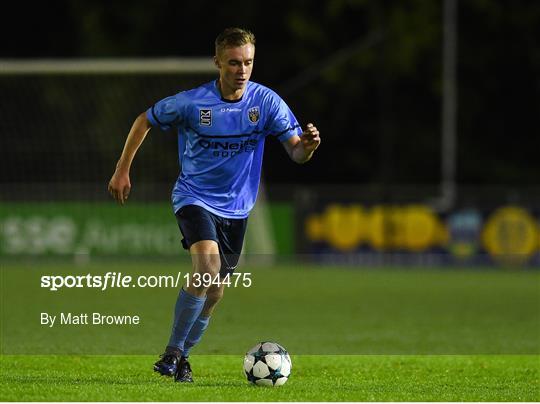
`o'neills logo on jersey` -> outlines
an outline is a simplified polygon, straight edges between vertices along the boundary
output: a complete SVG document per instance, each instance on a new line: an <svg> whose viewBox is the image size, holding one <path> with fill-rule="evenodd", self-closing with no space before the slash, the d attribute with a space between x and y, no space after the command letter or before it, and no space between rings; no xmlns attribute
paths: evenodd
<svg viewBox="0 0 540 404"><path fill-rule="evenodd" d="M204 139L200 139L198 143L202 148L212 150L212 154L216 157L231 157L237 154L245 152L253 152L257 144L257 139L251 139L238 142L220 141L212 141Z"/></svg>
<svg viewBox="0 0 540 404"><path fill-rule="evenodd" d="M256 124L258 122L260 118L260 114L259 107L257 106L255 107L253 107L248 110L248 116L249 120L252 124Z"/></svg>
<svg viewBox="0 0 540 404"><path fill-rule="evenodd" d="M201 126L212 126L212 110L210 109L200 109L199 112L200 113L199 118L199 122Z"/></svg>

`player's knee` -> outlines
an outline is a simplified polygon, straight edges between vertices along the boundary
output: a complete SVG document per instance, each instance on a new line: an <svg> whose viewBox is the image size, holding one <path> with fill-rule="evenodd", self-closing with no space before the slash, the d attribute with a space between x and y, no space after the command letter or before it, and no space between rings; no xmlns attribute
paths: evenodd
<svg viewBox="0 0 540 404"><path fill-rule="evenodd" d="M219 273L221 265L219 255L215 254L202 254L197 256L195 262L194 260L195 271L202 275L207 273L213 276L215 276Z"/></svg>

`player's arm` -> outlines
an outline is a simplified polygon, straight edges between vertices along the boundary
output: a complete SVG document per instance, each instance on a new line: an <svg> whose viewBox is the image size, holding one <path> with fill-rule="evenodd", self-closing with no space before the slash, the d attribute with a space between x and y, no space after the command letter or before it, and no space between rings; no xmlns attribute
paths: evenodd
<svg viewBox="0 0 540 404"><path fill-rule="evenodd" d="M128 198L131 187L129 175L131 164L136 153L152 126L145 113L141 113L134 122L128 135L120 158L116 166L116 169L108 185L109 192L116 201L123 205Z"/></svg>
<svg viewBox="0 0 540 404"><path fill-rule="evenodd" d="M292 160L299 164L302 164L310 160L314 152L319 146L321 141L319 132L313 124L309 123L306 128L300 136L295 135L288 139L283 144L288 154Z"/></svg>

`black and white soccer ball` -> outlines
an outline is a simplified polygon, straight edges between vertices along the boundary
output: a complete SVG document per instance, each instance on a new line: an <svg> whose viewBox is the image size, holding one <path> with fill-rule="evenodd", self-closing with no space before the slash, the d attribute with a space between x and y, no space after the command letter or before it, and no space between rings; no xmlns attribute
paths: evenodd
<svg viewBox="0 0 540 404"><path fill-rule="evenodd" d="M244 359L244 370L249 382L261 386L267 386L271 387L283 385L288 379L291 373L292 363L288 352L280 345L274 342L261 342L247 352Z"/></svg>

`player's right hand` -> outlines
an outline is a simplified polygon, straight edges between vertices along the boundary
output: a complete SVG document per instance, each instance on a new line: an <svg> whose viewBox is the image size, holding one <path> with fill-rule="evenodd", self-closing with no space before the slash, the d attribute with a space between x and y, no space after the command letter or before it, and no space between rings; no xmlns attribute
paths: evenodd
<svg viewBox="0 0 540 404"><path fill-rule="evenodd" d="M129 176L127 173L120 173L117 171L115 171L108 185L108 190L111 195L119 204L124 205L128 198L131 188Z"/></svg>

